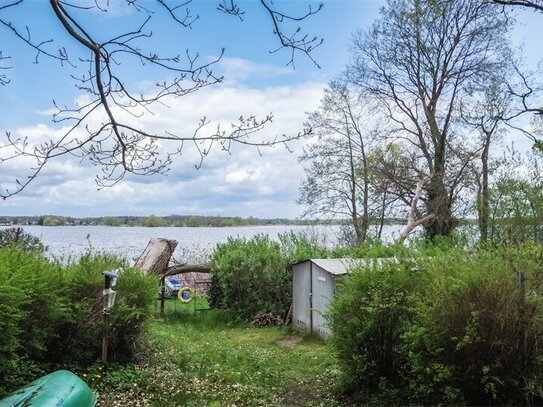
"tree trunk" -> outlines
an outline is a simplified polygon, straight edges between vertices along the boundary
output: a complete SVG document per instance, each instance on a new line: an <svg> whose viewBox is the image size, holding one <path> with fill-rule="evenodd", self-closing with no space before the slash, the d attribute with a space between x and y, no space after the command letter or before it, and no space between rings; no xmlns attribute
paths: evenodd
<svg viewBox="0 0 543 407"><path fill-rule="evenodd" d="M432 213L430 213L425 216L421 218L417 219L417 204L421 194L424 185L427 181L427 179L422 179L418 182L415 194L411 203L410 210L408 217L407 223L401 233L398 239L397 243L402 244L405 240L409 234L411 234L414 229L420 225L425 223L434 218L436 216Z"/></svg>
<svg viewBox="0 0 543 407"><path fill-rule="evenodd" d="M139 269L147 274L161 275L168 266L171 257L177 245L177 241L160 238L157 239L151 239L146 248L142 254L135 263L134 267Z"/></svg>
<svg viewBox="0 0 543 407"><path fill-rule="evenodd" d="M362 159L363 167L363 180L364 184L363 191L363 208L362 225L364 232L364 242L367 238L367 235L369 227L369 172L368 163L365 150L364 144L364 140L360 136L361 150Z"/></svg>
<svg viewBox="0 0 543 407"><path fill-rule="evenodd" d="M171 267L166 270L164 274L166 276L193 272L200 273L211 273L211 267L209 263L201 263L199 264L179 264Z"/></svg>
<svg viewBox="0 0 543 407"><path fill-rule="evenodd" d="M425 227L425 231L428 238L432 239L438 236L448 236L452 231L452 216L450 208L448 195L442 182L438 181L431 184L428 190L428 194L427 211L433 213L435 217L432 222Z"/></svg>
<svg viewBox="0 0 543 407"><path fill-rule="evenodd" d="M490 142L490 134L487 134L486 142L481 156L482 164L482 180L480 202L478 202L479 216L479 221L480 241L485 242L488 238L488 232L490 211L489 182L489 172L488 161Z"/></svg>
<svg viewBox="0 0 543 407"><path fill-rule="evenodd" d="M365 239L366 231L364 223L361 224L358 214L357 201L357 184L355 167L351 136L349 130L348 125L347 127L348 136L347 137L349 153L349 158L350 180L349 179L350 186L351 216L356 238L356 243L358 244L362 243Z"/></svg>
<svg viewBox="0 0 543 407"><path fill-rule="evenodd" d="M435 155L434 170L427 188L427 193L428 197L427 204L427 212L434 215L433 221L426 225L425 232L428 238L433 239L437 236L447 236L452 232L453 228L451 205L450 199L444 182L445 166L445 141L441 139L437 146Z"/></svg>
<svg viewBox="0 0 543 407"><path fill-rule="evenodd" d="M381 212L379 222L379 226L377 236L377 240L381 240L383 230L384 226L386 210L386 202L387 196L386 187L383 193L381 204Z"/></svg>

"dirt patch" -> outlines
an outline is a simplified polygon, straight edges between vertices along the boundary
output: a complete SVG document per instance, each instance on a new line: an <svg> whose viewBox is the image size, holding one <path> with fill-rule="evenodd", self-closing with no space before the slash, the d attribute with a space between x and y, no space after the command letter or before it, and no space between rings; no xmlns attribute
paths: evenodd
<svg viewBox="0 0 543 407"><path fill-rule="evenodd" d="M315 401L314 396L310 393L303 387L297 384L291 384L285 391L282 398L281 402L282 406L287 407L295 407L310 406L319 405Z"/></svg>
<svg viewBox="0 0 543 407"><path fill-rule="evenodd" d="M302 341L302 338L297 336L291 336L293 337L288 337L277 341L277 344L280 346L287 347L291 347L296 345Z"/></svg>

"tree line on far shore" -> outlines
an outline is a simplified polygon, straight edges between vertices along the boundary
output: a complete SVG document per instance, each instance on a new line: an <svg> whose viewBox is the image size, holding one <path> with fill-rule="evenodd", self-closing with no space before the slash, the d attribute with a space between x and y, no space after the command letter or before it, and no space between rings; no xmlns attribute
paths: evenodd
<svg viewBox="0 0 543 407"><path fill-rule="evenodd" d="M0 217L0 225L27 225L56 226L85 225L120 226L165 227L221 227L244 226L287 225L307 225L324 223L323 221L312 220L288 219L284 218L264 219L252 217L243 218L238 216L231 217L188 215L180 215L158 216L154 215L144 216L120 216L86 217L78 218L76 217L46 215L42 216L10 216Z"/></svg>

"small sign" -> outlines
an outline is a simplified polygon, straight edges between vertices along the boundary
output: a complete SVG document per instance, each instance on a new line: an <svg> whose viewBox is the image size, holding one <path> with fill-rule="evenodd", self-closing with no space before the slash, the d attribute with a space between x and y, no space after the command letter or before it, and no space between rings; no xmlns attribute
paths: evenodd
<svg viewBox="0 0 543 407"><path fill-rule="evenodd" d="M326 281L326 278L324 277L318 277L318 280L324 282Z"/></svg>

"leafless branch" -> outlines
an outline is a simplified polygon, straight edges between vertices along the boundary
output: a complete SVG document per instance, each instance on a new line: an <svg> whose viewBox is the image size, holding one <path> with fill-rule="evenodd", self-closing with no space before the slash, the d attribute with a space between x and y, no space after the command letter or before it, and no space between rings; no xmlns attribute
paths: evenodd
<svg viewBox="0 0 543 407"><path fill-rule="evenodd" d="M175 1L157 0L151 3L141 0L125 0L125 4L138 12L129 19L134 28L102 41L103 33L96 32L95 28L78 14L93 10L108 11L109 3L80 4L63 0L50 0L49 4L71 43L83 47L85 55L79 59L77 72L69 76L86 101L70 106L54 102L55 111L53 117L54 123L61 123L67 130L58 138L38 142L6 133L6 143L1 146L0 164L19 158L35 160L28 176L23 179L16 179L13 187L0 191L0 196L5 199L22 191L37 177L48 162L64 155L70 155L98 166L100 172L96 180L99 187L111 186L123 179L127 173L142 175L164 174L169 171L174 156L179 156L187 143L195 148L200 156L195 168L200 168L204 159L214 147L229 153L235 143L255 147L260 155L260 147L288 146L288 142L303 136L308 132L262 140L250 137L274 119L272 113L260 119L253 116L241 116L229 126L219 125L210 130L211 121L204 116L192 134L181 134L174 131L159 132L145 128L135 120L145 114L152 114L155 106L164 106L174 98L185 96L209 86L221 83L223 78L212 70L225 53L222 49L214 60L202 61L199 54L188 49L169 55L160 55L148 40L152 35L149 22L158 13L165 13L170 23L190 29L199 17L192 14L189 7L192 0ZM322 6L299 17L294 17L282 12L270 2L262 0L261 4L272 18L276 35L280 38L282 47L293 50L289 64L293 64L294 52L302 52L315 62L310 53L318 44L317 39L309 40L307 36L298 37L300 30L291 35L284 34L281 23L285 20L299 22L315 14ZM35 63L42 55L76 67L68 58L67 48L61 47L57 54L50 50L54 44L52 39L34 41L28 26L22 30L0 16L0 25L36 51ZM169 78L156 82L155 86L142 92L134 90L121 71L121 65L126 63L139 64L143 69L160 70ZM218 10L241 17L243 13L235 3L223 1ZM0 7L0 11L20 4L22 0L13 1ZM10 80L0 73L0 84L6 85ZM175 147L170 151L163 151L167 143ZM0 52L0 62L7 60ZM10 68L0 64L1 71Z"/></svg>
<svg viewBox="0 0 543 407"><path fill-rule="evenodd" d="M505 6L520 7L537 11L543 12L543 2L536 0L492 0L494 3Z"/></svg>

